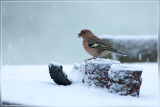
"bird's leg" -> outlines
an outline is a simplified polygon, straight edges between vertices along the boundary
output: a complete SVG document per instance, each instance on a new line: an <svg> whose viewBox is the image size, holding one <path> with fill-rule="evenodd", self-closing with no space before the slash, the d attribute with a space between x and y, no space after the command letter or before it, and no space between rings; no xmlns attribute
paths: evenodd
<svg viewBox="0 0 160 107"><path fill-rule="evenodd" d="M96 59L98 57L93 57L89 59L87 59L83 62L86 62L92 59Z"/></svg>

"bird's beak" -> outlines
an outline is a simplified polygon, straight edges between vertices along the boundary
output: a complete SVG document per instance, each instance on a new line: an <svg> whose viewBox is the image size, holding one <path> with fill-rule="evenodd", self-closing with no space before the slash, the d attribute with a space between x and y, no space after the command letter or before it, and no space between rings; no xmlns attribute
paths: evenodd
<svg viewBox="0 0 160 107"><path fill-rule="evenodd" d="M80 33L79 32L78 37L82 37L82 34Z"/></svg>

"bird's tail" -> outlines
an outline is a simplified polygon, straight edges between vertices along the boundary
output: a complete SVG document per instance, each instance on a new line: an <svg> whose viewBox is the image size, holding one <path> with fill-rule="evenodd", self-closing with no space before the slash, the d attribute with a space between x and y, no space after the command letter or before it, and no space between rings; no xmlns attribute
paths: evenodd
<svg viewBox="0 0 160 107"><path fill-rule="evenodd" d="M128 56L126 54L117 50L110 47L111 48L107 48L106 50L116 53L120 54L124 56Z"/></svg>

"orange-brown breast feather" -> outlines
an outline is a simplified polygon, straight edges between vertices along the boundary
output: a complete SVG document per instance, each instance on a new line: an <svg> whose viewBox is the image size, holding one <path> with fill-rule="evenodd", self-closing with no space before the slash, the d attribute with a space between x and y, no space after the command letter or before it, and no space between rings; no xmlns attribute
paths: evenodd
<svg viewBox="0 0 160 107"><path fill-rule="evenodd" d="M101 51L100 49L92 48L88 46L89 43L87 39L83 39L83 46L86 51L86 52L95 57L98 57L100 55Z"/></svg>

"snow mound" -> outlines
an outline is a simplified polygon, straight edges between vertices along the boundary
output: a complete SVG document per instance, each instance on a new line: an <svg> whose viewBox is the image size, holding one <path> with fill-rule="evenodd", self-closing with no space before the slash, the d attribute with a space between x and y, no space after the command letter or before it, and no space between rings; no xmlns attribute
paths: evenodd
<svg viewBox="0 0 160 107"><path fill-rule="evenodd" d="M82 80L84 76L84 72L82 72L83 70L82 71L83 67L83 64L75 63L73 66L73 68L69 75L68 74L68 79L72 81L72 83L82 83Z"/></svg>

